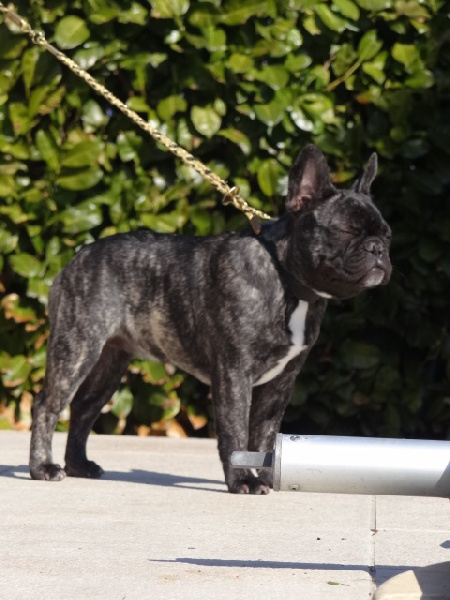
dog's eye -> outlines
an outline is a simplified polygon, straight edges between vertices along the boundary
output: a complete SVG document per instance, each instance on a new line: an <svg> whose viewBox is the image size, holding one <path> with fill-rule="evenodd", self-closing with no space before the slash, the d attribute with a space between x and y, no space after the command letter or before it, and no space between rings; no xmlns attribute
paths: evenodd
<svg viewBox="0 0 450 600"><path fill-rule="evenodd" d="M335 227L334 230L339 234L344 235L350 237L356 237L358 234L358 232L348 229L340 227Z"/></svg>

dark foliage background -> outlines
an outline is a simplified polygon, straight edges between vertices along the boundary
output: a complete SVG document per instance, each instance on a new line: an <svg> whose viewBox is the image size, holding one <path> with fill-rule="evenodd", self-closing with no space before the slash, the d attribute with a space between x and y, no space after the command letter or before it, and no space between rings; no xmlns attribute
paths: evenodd
<svg viewBox="0 0 450 600"><path fill-rule="evenodd" d="M275 215L282 211L287 171L299 147L312 140L329 156L335 182L346 185L360 171L373 149L380 155L380 174L374 188L375 200L394 229L392 255L395 271L390 285L343 304L331 303L319 340L296 387L283 428L305 432L450 438L450 199L450 23L448 9L440 0L278 0L70 0L18 0L15 7L52 41L134 109L240 189L250 203ZM30 398L42 385L47 334L45 309L50 282L81 245L113 233L147 225L159 231L204 234L245 227L245 218L222 205L220 196L188 168L175 160L54 59L0 21L0 426L29 427ZM206 388L169 366L137 361L97 424L97 431L205 435L211 430Z"/></svg>

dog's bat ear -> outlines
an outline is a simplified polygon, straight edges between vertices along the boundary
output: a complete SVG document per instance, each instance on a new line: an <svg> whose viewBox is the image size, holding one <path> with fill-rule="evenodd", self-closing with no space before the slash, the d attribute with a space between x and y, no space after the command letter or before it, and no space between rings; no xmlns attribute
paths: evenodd
<svg viewBox="0 0 450 600"><path fill-rule="evenodd" d="M324 156L320 150L314 144L308 144L300 153L290 170L288 182L288 193L286 201L286 209L291 212L296 212L315 201L325 198L333 194L335 190L331 181L329 169Z"/></svg>
<svg viewBox="0 0 450 600"><path fill-rule="evenodd" d="M378 163L377 154L374 152L370 157L365 170L361 177L353 184L351 189L357 192L364 194L369 195L371 186L376 176L378 167Z"/></svg>

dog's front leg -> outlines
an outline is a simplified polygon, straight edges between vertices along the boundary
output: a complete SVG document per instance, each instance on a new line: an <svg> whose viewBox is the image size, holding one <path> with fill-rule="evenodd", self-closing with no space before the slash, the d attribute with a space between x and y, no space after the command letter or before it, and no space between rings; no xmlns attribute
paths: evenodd
<svg viewBox="0 0 450 600"><path fill-rule="evenodd" d="M230 364L225 361L216 366L212 380L212 393L214 409L216 434L218 439L218 447L225 474L225 481L231 493L244 494L267 494L269 490L268 486L261 483L259 479L249 470L232 468L230 462L231 455L234 450L248 450L249 422L251 399L251 391L252 387L250 379L245 374L245 370L238 365L233 368Z"/></svg>
<svg viewBox="0 0 450 600"><path fill-rule="evenodd" d="M266 451L273 451L276 436L279 432L284 414L291 397L294 384L299 368L293 361L292 365L288 365L288 370L272 380L262 385L254 387L253 391L249 423L249 433L248 450L256 452ZM272 469L262 469L258 471L259 480L270 488L273 484Z"/></svg>

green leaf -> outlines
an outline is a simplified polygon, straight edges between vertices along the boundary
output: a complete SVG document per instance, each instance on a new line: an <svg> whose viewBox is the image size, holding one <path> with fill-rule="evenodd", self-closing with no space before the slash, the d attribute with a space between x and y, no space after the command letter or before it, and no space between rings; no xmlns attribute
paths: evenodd
<svg viewBox="0 0 450 600"><path fill-rule="evenodd" d="M435 79L433 73L427 69L422 70L418 71L406 78L405 82L406 86L415 89L427 89L431 87L435 84Z"/></svg>
<svg viewBox="0 0 450 600"><path fill-rule="evenodd" d="M36 277L42 274L43 269L43 265L41 263L36 257L29 254L17 254L9 257L9 261L13 270L22 276L28 278Z"/></svg>
<svg viewBox="0 0 450 600"><path fill-rule="evenodd" d="M264 161L258 169L257 174L258 185L263 193L267 196L271 196L275 194L280 180L284 173L283 169L275 159L269 159Z"/></svg>
<svg viewBox="0 0 450 600"><path fill-rule="evenodd" d="M120 11L118 19L120 23L132 23L138 25L143 26L147 23L148 15L148 10L142 6L137 2L133 2L131 6L128 10L124 10Z"/></svg>
<svg viewBox="0 0 450 600"><path fill-rule="evenodd" d="M244 54L238 53L232 53L226 62L226 66L234 72L237 73L246 73L252 69L254 64L253 58Z"/></svg>
<svg viewBox="0 0 450 600"><path fill-rule="evenodd" d="M206 426L208 422L208 419L204 411L200 412L195 405L191 404L187 406L186 413L189 420L194 430L196 431Z"/></svg>
<svg viewBox="0 0 450 600"><path fill-rule="evenodd" d="M168 380L164 383L163 388L165 392L172 392L180 387L180 386L184 379L184 376L180 373L174 375L167 379Z"/></svg>
<svg viewBox="0 0 450 600"><path fill-rule="evenodd" d="M425 7L421 5L423 1L419 0L396 0L394 4L395 12L401 17L406 16L411 17L422 20L430 16L430 15ZM431 3L428 4L432 5Z"/></svg>
<svg viewBox="0 0 450 600"><path fill-rule="evenodd" d="M224 137L239 146L239 147L244 154L249 154L251 150L251 143L249 137L242 132L236 129L230 128L219 130L218 134Z"/></svg>
<svg viewBox="0 0 450 600"><path fill-rule="evenodd" d="M320 93L309 93L299 97L299 104L303 111L310 116L312 120L327 123L333 122L334 116L333 103L329 97Z"/></svg>
<svg viewBox="0 0 450 600"><path fill-rule="evenodd" d="M358 20L360 15L360 11L357 5L351 0L333 0L332 4L335 6L342 15L354 21Z"/></svg>
<svg viewBox="0 0 450 600"><path fill-rule="evenodd" d="M98 103L93 100L90 100L83 105L82 112L82 119L84 123L93 127L93 128L97 128L102 127L108 122L108 118L103 111L101 107Z"/></svg>
<svg viewBox="0 0 450 600"><path fill-rule="evenodd" d="M111 411L117 418L122 419L126 418L132 410L133 406L133 395L128 388L123 388L114 393L112 400L112 406Z"/></svg>
<svg viewBox="0 0 450 600"><path fill-rule="evenodd" d="M334 59L332 63L332 69L334 74L338 77L340 77L346 73L352 66L356 61L358 57L353 48L350 44L343 44L335 54Z"/></svg>
<svg viewBox="0 0 450 600"><path fill-rule="evenodd" d="M207 2L203 2L201 3L197 3L190 8L188 19L190 24L202 30L214 26L221 21L221 11L211 3Z"/></svg>
<svg viewBox="0 0 450 600"><path fill-rule="evenodd" d="M6 197L14 195L16 190L16 183L15 179L13 175L6 175L0 174L0 197Z"/></svg>
<svg viewBox="0 0 450 600"><path fill-rule="evenodd" d="M175 417L179 413L181 406L181 402L176 393L172 392L165 394L157 392L157 393L152 394L150 401L153 406L157 406L163 410L162 419L165 420L169 420Z"/></svg>
<svg viewBox="0 0 450 600"><path fill-rule="evenodd" d="M121 10L120 6L110 0L90 0L88 4L88 8L87 13L91 22L95 24L100 25L107 23L120 15Z"/></svg>
<svg viewBox="0 0 450 600"><path fill-rule="evenodd" d="M295 55L290 53L285 62L285 66L288 71L295 73L302 71L306 69L311 65L312 59L309 55L305 54L301 54Z"/></svg>
<svg viewBox="0 0 450 600"><path fill-rule="evenodd" d="M125 133L120 133L117 139L117 146L119 153L120 158L122 162L127 162L138 159L138 154L143 142L141 137L140 137L133 131L128 131Z"/></svg>
<svg viewBox="0 0 450 600"><path fill-rule="evenodd" d="M88 189L96 185L103 177L103 171L99 168L80 168L78 169L65 169L62 174L57 180L57 184L63 189L75 191L80 191Z"/></svg>
<svg viewBox="0 0 450 600"><path fill-rule="evenodd" d="M312 132L314 129L314 122L308 118L302 109L298 106L294 106L289 112L290 116L297 127L302 130L308 132Z"/></svg>
<svg viewBox="0 0 450 600"><path fill-rule="evenodd" d="M152 7L151 11L151 15L156 18L170 18L179 17L183 15L188 11L190 4L189 0L152 0L151 5Z"/></svg>
<svg viewBox="0 0 450 600"><path fill-rule="evenodd" d="M173 117L177 112L184 112L187 107L187 103L185 99L178 95L172 95L165 98L158 103L157 108L157 112L162 120L166 121Z"/></svg>
<svg viewBox="0 0 450 600"><path fill-rule="evenodd" d="M74 167L91 166L97 163L102 152L103 146L100 140L91 140L82 141L68 149L64 149L62 158L61 165L67 167Z"/></svg>
<svg viewBox="0 0 450 600"><path fill-rule="evenodd" d="M416 46L412 44L407 44L395 43L392 49L392 54L393 58L404 65L407 72L411 73L415 71L420 64L420 56L418 50Z"/></svg>
<svg viewBox="0 0 450 600"><path fill-rule="evenodd" d="M165 366L161 363L153 361L144 361L140 366L140 370L142 373L144 381L151 384L156 385L160 385L164 383L168 378Z"/></svg>
<svg viewBox="0 0 450 600"><path fill-rule="evenodd" d="M55 141L51 133L42 129L40 129L36 134L36 145L42 157L50 169L54 171L59 171L59 151Z"/></svg>
<svg viewBox="0 0 450 600"><path fill-rule="evenodd" d="M97 44L93 44L88 47L79 49L75 54L74 57L75 62L84 70L88 70L99 61L104 57L105 53L104 49L101 45Z"/></svg>
<svg viewBox="0 0 450 600"><path fill-rule="evenodd" d="M55 40L59 47L63 49L72 49L82 44L90 38L90 32L84 20L79 17L71 15L62 18L58 23L55 30Z"/></svg>
<svg viewBox="0 0 450 600"><path fill-rule="evenodd" d="M2 206L0 202L0 214L7 215L10 220L16 225L27 222L33 216L24 212L18 204L8 205ZM0 190L1 188L1 176L0 178Z"/></svg>
<svg viewBox="0 0 450 600"><path fill-rule="evenodd" d="M140 96L133 96L128 99L126 103L128 107L136 112L140 112L150 114L151 110L149 106L146 102L144 98Z"/></svg>
<svg viewBox="0 0 450 600"><path fill-rule="evenodd" d="M360 7L372 12L378 12L390 9L392 5L392 0L357 0Z"/></svg>
<svg viewBox="0 0 450 600"><path fill-rule="evenodd" d="M226 35L224 30L220 28L215 28L211 27L206 29L202 30L202 35L204 40L203 45L211 52L218 51L222 51L226 49Z"/></svg>
<svg viewBox="0 0 450 600"><path fill-rule="evenodd" d="M155 231L161 233L174 233L180 230L186 222L186 216L176 211L169 213L164 213L156 215L141 213L140 220L143 225L149 227Z"/></svg>
<svg viewBox="0 0 450 600"><path fill-rule="evenodd" d="M212 216L211 211L202 209L198 207L194 206L189 210L190 221L195 227L196 235L207 235L211 234L212 226L211 227Z"/></svg>
<svg viewBox="0 0 450 600"><path fill-rule="evenodd" d="M30 127L29 114L29 110L26 105L21 103L11 102L8 107L9 111L10 119L16 136L19 137L24 134L28 133Z"/></svg>
<svg viewBox="0 0 450 600"><path fill-rule="evenodd" d="M0 255L5 255L10 253L14 251L17 245L19 235L17 233L13 233L7 230L0 227ZM1 192L1 185L0 187L0 194Z"/></svg>
<svg viewBox="0 0 450 600"><path fill-rule="evenodd" d="M49 290L49 286L46 282L39 278L34 279L28 279L28 286L27 295L32 298L37 298L42 304L46 304L48 298Z"/></svg>
<svg viewBox="0 0 450 600"><path fill-rule="evenodd" d="M256 116L262 122L271 127L275 125L280 122L285 112L285 108L282 103L275 99L271 103L267 104L256 105L254 108Z"/></svg>
<svg viewBox="0 0 450 600"><path fill-rule="evenodd" d="M288 82L289 78L289 73L284 67L278 66L264 66L260 71L256 71L253 75L255 79L264 83L274 89L280 89L285 87Z"/></svg>
<svg viewBox="0 0 450 600"><path fill-rule="evenodd" d="M22 75L24 83L25 88L28 96L29 96L34 76L35 71L39 56L39 49L33 46L24 53L22 57Z"/></svg>
<svg viewBox="0 0 450 600"><path fill-rule="evenodd" d="M379 85L383 84L386 78L386 73L384 69L379 67L376 63L372 62L364 62L361 67L364 73L370 76Z"/></svg>
<svg viewBox="0 0 450 600"><path fill-rule="evenodd" d="M227 0L223 8L223 14L220 21L228 25L238 25L246 23L251 18L257 15L267 14L267 0L245 0L245 3L240 0Z"/></svg>
<svg viewBox="0 0 450 600"><path fill-rule="evenodd" d="M53 111L60 106L65 92L64 88L58 89L48 94L48 89L44 88L37 88L32 90L30 98L29 109L30 107L30 117L34 117L38 114L43 116Z"/></svg>
<svg viewBox="0 0 450 600"><path fill-rule="evenodd" d="M29 144L26 144L24 140L22 140L12 143L8 142L5 136L0 136L0 150L3 152L8 152L13 157L20 160L28 160L30 157L30 148Z"/></svg>
<svg viewBox="0 0 450 600"><path fill-rule="evenodd" d="M359 43L358 48L358 53L360 61L367 61L373 59L378 53L382 47L382 43L377 39L377 34L375 30L370 30L363 35Z"/></svg>
<svg viewBox="0 0 450 600"><path fill-rule="evenodd" d="M313 8L316 14L324 24L328 28L333 31L340 32L344 31L347 25L347 21L341 17L333 13L330 9L328 5L324 4L318 4Z"/></svg>
<svg viewBox="0 0 450 600"><path fill-rule="evenodd" d="M222 117L226 115L227 111L227 106L225 102L220 98L216 98L214 101L213 106L215 111Z"/></svg>
<svg viewBox="0 0 450 600"><path fill-rule="evenodd" d="M199 106L194 106L191 110L191 118L195 128L198 132L207 137L211 137L218 132L221 126L222 120L212 106L201 107Z"/></svg>
<svg viewBox="0 0 450 600"><path fill-rule="evenodd" d="M25 323L32 323L36 321L36 313L31 306L29 306L27 302L21 299L18 295L13 293L3 297L1 305L4 310L4 314L7 319L12 319L16 324ZM1 352L0 357L2 357Z"/></svg>
<svg viewBox="0 0 450 600"><path fill-rule="evenodd" d="M23 49L28 43L24 37L13 34L6 29L4 25L2 27L2 35L0 35L0 59L5 60L12 60L20 58Z"/></svg>
<svg viewBox="0 0 450 600"><path fill-rule="evenodd" d="M103 219L101 208L89 199L74 206L68 208L60 213L59 218L62 224L64 233L71 234L77 234L81 232L89 230L101 224Z"/></svg>
<svg viewBox="0 0 450 600"><path fill-rule="evenodd" d="M0 367L0 371L2 374L2 383L7 388L12 388L17 387L23 384L29 376L31 369L31 365L25 356L21 355L13 356L5 363L3 360Z"/></svg>

